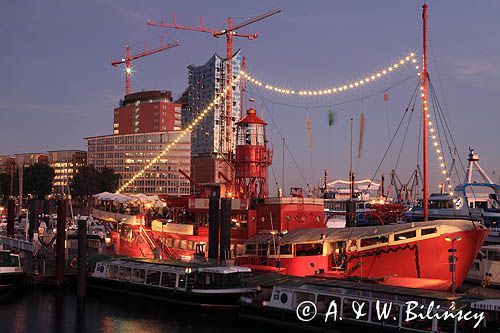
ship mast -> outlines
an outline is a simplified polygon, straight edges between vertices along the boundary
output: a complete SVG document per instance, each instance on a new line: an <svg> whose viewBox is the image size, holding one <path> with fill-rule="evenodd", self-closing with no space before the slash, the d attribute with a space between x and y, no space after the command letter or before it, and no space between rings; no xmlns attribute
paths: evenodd
<svg viewBox="0 0 500 333"><path fill-rule="evenodd" d="M427 105L428 97L428 83L427 60L427 10L428 6L424 2L422 15L423 25L423 64L421 73L422 87L422 95L421 93L422 100L423 132L423 195L423 213L424 221L428 221L428 148L428 103Z"/></svg>

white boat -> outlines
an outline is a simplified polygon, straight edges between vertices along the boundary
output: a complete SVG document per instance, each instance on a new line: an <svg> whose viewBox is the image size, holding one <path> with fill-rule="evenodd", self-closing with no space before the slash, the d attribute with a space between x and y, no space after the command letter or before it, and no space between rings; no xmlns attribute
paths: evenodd
<svg viewBox="0 0 500 333"><path fill-rule="evenodd" d="M491 243L500 244L500 185L496 184L492 180L484 171L479 164L479 156L471 148L468 160L469 162L464 183L459 185L450 193L445 193L431 194L429 198L429 220L443 219L472 220L482 222L490 231L486 242ZM408 221L423 221L423 208L420 206L415 206L405 213L405 216ZM472 179L472 175L475 168L481 176L484 182L477 182Z"/></svg>
<svg viewBox="0 0 500 333"><path fill-rule="evenodd" d="M242 286L241 279L251 274L251 268L236 266L221 266L198 262L164 261L142 260L123 258L113 258L98 262L89 278L89 286L100 290L126 294L181 305L215 308L236 308L240 297L245 294L255 292L256 288Z"/></svg>
<svg viewBox="0 0 500 333"><path fill-rule="evenodd" d="M20 281L24 274L25 273L20 261L20 257L18 254L14 254L7 250L0 250L0 291L13 287L16 283Z"/></svg>
<svg viewBox="0 0 500 333"><path fill-rule="evenodd" d="M480 283L485 287L492 286L500 287L500 245L487 245L482 247L477 257L473 263L469 272L467 276L467 280L469 280Z"/></svg>
<svg viewBox="0 0 500 333"><path fill-rule="evenodd" d="M324 209L325 223L328 228L344 228L346 225L346 206L349 201L353 201L355 205L355 218L357 226L361 226L373 224L371 213L373 213L372 204L384 204L386 199L379 195L380 184L368 179L363 180L355 181L355 187L353 193L353 198L351 198L350 188L346 187L350 184L349 181L337 180L330 182L327 186L327 190L324 194Z"/></svg>

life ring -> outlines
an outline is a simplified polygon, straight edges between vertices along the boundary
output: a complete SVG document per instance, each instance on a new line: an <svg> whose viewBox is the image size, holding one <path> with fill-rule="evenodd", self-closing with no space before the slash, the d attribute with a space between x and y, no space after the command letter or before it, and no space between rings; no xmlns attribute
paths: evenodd
<svg viewBox="0 0 500 333"><path fill-rule="evenodd" d="M72 268L76 268L77 266L77 261L76 257L73 257L73 258L70 263L70 267Z"/></svg>

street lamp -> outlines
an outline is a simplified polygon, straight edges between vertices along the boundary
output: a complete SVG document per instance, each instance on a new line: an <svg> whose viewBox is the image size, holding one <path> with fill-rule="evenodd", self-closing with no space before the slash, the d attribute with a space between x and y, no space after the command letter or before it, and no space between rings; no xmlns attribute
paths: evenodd
<svg viewBox="0 0 500 333"><path fill-rule="evenodd" d="M455 279L456 263L458 258L455 255L456 250L455 247L455 241L461 241L462 237L461 236L457 236L455 237L445 237L445 240L452 243L452 247L447 251L451 253L451 254L448 258L449 265L449 269L452 274L452 292L455 293Z"/></svg>
<svg viewBox="0 0 500 333"><path fill-rule="evenodd" d="M165 252L165 242L166 238L163 231L164 225L165 225L172 222L172 219L168 219L166 220L161 220L161 242L162 252L161 257L163 257L163 253Z"/></svg>
<svg viewBox="0 0 500 333"><path fill-rule="evenodd" d="M273 235L273 239L276 234L278 237L277 257L276 267L278 268L278 274L280 274L281 265L280 256L281 238L285 235L287 234L287 230L284 230L280 232L275 231L271 231L271 234Z"/></svg>

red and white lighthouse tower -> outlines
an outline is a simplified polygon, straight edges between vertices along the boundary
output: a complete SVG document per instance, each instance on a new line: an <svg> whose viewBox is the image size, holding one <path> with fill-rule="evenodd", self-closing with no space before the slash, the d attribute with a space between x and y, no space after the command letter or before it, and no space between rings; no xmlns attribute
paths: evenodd
<svg viewBox="0 0 500 333"><path fill-rule="evenodd" d="M246 116L237 123L236 136L236 153L234 162L235 168L235 196L239 198L249 199L256 198L264 198L268 196L267 168L272 164L272 150L267 148L267 144L266 129L267 123L257 116L256 111L252 106L247 111Z"/></svg>

